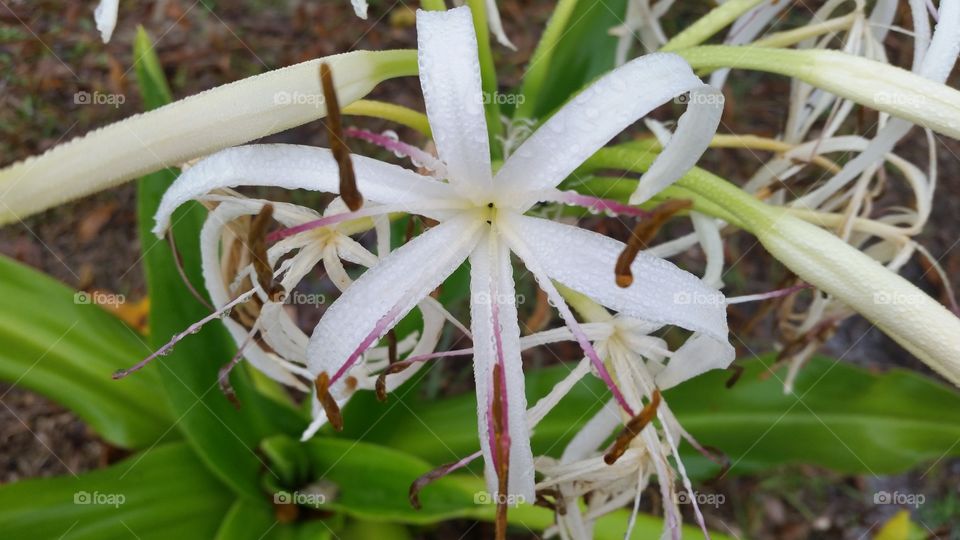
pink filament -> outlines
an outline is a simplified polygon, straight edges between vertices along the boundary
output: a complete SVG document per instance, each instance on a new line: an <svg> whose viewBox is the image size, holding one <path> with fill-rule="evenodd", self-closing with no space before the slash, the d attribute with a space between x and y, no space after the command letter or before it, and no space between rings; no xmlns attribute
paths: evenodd
<svg viewBox="0 0 960 540"><path fill-rule="evenodd" d="M608 212L642 218L646 218L650 217L650 213L639 208L622 203L614 200L585 195L573 192L560 192L556 195L550 198L553 200L576 206L580 206L598 212Z"/></svg>
<svg viewBox="0 0 960 540"><path fill-rule="evenodd" d="M393 308L379 320L372 331L363 339L355 350L350 355L330 380L330 387L356 364L366 350L370 348L378 339L388 331L399 314L401 310L399 304Z"/></svg>
<svg viewBox="0 0 960 540"><path fill-rule="evenodd" d="M407 144L384 135L375 133L367 130L350 127L344 130L345 136L361 139L391 151L397 154L410 159L420 165L435 172L440 173L444 170L443 164L436 158L432 155L412 145Z"/></svg>

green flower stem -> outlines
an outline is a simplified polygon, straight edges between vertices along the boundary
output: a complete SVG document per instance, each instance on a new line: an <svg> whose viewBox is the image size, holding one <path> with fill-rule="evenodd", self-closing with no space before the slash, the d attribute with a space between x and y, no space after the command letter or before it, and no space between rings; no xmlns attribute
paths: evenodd
<svg viewBox="0 0 960 540"><path fill-rule="evenodd" d="M531 58L524 75L521 90L524 100L518 105L516 114L517 118L531 118L536 108L537 101L541 92L541 88L550 68L553 54L563 36L579 0L559 0L549 20L542 36Z"/></svg>
<svg viewBox="0 0 960 540"><path fill-rule="evenodd" d="M422 9L429 11L445 11L446 7L444 1L445 0L422 0L421 5Z"/></svg>
<svg viewBox="0 0 960 540"><path fill-rule="evenodd" d="M737 18L762 2L764 0L729 0L715 8L680 33L671 38L661 49L661 51L675 51L699 45L733 22Z"/></svg>
<svg viewBox="0 0 960 540"><path fill-rule="evenodd" d="M467 0L467 5L471 8L475 30L476 30L483 91L486 97L485 102L485 109L492 157L495 159L501 157L501 150L498 136L502 135L503 127L498 103L494 96L498 89L497 79L490 42L487 20L486 8L484 0Z"/></svg>
<svg viewBox="0 0 960 540"><path fill-rule="evenodd" d="M358 100L344 107L343 114L357 116L374 117L394 122L413 129L428 137L433 135L426 115L418 111L402 106L374 100Z"/></svg>

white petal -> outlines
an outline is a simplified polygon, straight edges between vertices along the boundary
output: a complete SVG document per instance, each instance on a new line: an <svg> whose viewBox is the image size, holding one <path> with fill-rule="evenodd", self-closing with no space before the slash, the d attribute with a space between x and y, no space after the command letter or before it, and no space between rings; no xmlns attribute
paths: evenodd
<svg viewBox="0 0 960 540"><path fill-rule="evenodd" d="M108 43L111 38L117 22L118 14L118 8L119 0L101 0L94 12L94 16L97 29L100 32L103 43Z"/></svg>
<svg viewBox="0 0 960 540"><path fill-rule="evenodd" d="M213 304L218 307L228 304L232 299L224 283L221 267L220 254L220 241L223 228L230 222L240 216L258 213L245 206L223 203L209 214L203 226L200 239L202 263L202 271L207 291ZM308 389L291 373L291 363L283 362L277 355L266 353L254 342L250 342L244 350L244 356L256 368L273 379L283 383L304 390ZM236 322L224 317L223 322L239 347L247 341L248 330Z"/></svg>
<svg viewBox="0 0 960 540"><path fill-rule="evenodd" d="M57 146L42 155L22 160L0 170L0 224L8 223L73 199L88 195L160 169L178 166L184 162L322 118L325 114L318 74L320 61L327 62L333 68L337 93L343 107L365 95L381 80L406 74L410 52L404 51L357 51L306 62L228 84L191 96L155 110L128 118Z"/></svg>
<svg viewBox="0 0 960 540"><path fill-rule="evenodd" d="M368 16L368 5L366 0L351 0L356 15L362 19L366 20Z"/></svg>
<svg viewBox="0 0 960 540"><path fill-rule="evenodd" d="M534 469L526 410L526 400L520 350L520 335L512 267L508 247L494 235L487 233L470 256L471 272L471 326L474 344L474 367L476 383L480 443L485 462L485 475L489 493L497 493L498 484L491 445L488 435L490 404L493 393L493 369L498 362L497 333L504 367L509 435L510 439L508 493L521 496L527 501L534 501ZM494 307L499 312L495 318Z"/></svg>
<svg viewBox="0 0 960 540"><path fill-rule="evenodd" d="M307 146L282 144L236 146L219 152L204 159L184 172L165 193L155 217L154 233L162 236L169 224L170 216L175 209L185 202L199 197L216 189L252 185L321 191L336 193L339 189L339 175L337 163L329 149ZM358 189L367 201L402 205L415 210L423 200L449 198L454 196L449 186L401 167L365 157L356 155L352 158L356 175Z"/></svg>
<svg viewBox="0 0 960 540"><path fill-rule="evenodd" d="M427 114L440 159L446 164L450 182L461 188L465 194L476 199L488 193L492 184L490 154L481 81L477 42L470 9L463 7L444 11L417 11L418 47L420 78Z"/></svg>
<svg viewBox="0 0 960 540"><path fill-rule="evenodd" d="M711 90L696 77L687 63L679 56L667 53L655 53L634 60L604 76L575 97L548 120L514 152L496 175L497 186L515 193L535 191L556 186L589 157L627 127L655 108L675 97L689 91L710 95ZM719 120L723 104L699 97L688 106L688 112L682 117L676 138L682 145L687 136L697 135L696 140L704 138L709 142ZM686 151L695 153L684 161L693 164L702 152L691 146ZM674 166L679 163L668 148L664 153ZM706 130L707 134L692 132L694 128ZM661 174L651 168L655 176ZM692 115L690 122L684 118Z"/></svg>
<svg viewBox="0 0 960 540"><path fill-rule="evenodd" d="M367 347L366 342L373 344L464 261L476 242L480 222L470 217L459 217L442 223L426 232L392 253L362 275L330 306L314 330L308 349L308 367L315 375L326 371L333 377L342 370L346 362Z"/></svg>
<svg viewBox="0 0 960 540"><path fill-rule="evenodd" d="M486 0L486 10L487 18L491 33L493 33L499 43L513 50L517 50L515 46L508 38L504 30L498 8L495 0Z"/></svg>
<svg viewBox="0 0 960 540"><path fill-rule="evenodd" d="M722 278L724 259L724 249L719 227L717 220L704 215L698 212L691 212L691 218L696 236L704 252L706 259L706 268L702 279L707 286L718 289L724 287Z"/></svg>
<svg viewBox="0 0 960 540"><path fill-rule="evenodd" d="M635 280L629 288L621 288L615 284L614 267L625 244L594 232L537 218L513 215L511 222L550 277L606 306L627 316L662 325L675 325L704 335L703 349L697 349L708 354L707 360L712 367L725 367L734 359L734 348L729 345L725 300L722 293L705 285L693 275L678 268L669 262L643 253L639 253L631 268Z"/></svg>

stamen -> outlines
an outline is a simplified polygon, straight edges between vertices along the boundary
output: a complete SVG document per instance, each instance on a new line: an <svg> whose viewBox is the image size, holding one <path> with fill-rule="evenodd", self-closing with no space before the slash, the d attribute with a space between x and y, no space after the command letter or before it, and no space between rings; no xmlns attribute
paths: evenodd
<svg viewBox="0 0 960 540"><path fill-rule="evenodd" d="M188 327L186 330L172 337L170 341L158 349L151 355L129 368L116 371L112 376L113 380L118 380L138 371L147 365L156 358L167 355L177 344L187 336L194 334L200 331L202 327L211 321L227 315L236 306L245 302L254 294L255 290L250 290L235 299L221 308Z"/></svg>
<svg viewBox="0 0 960 540"><path fill-rule="evenodd" d="M571 191L567 192L559 192L549 196L544 200L558 202L570 205L583 207L593 212L624 215L645 219L652 217L651 213L640 208L625 204L615 200L586 195Z"/></svg>
<svg viewBox="0 0 960 540"><path fill-rule="evenodd" d="M729 305L780 298L803 290L815 288L811 285L806 283L800 283L790 287L775 290L765 293L732 297L726 299L726 304Z"/></svg>
<svg viewBox="0 0 960 540"><path fill-rule="evenodd" d="M746 369L742 366L734 363L729 365L728 370L733 371L733 373L730 378L726 381L725 386L728 389L732 388L738 382L745 370Z"/></svg>
<svg viewBox="0 0 960 540"><path fill-rule="evenodd" d="M566 514L566 502L562 494L558 488L540 489L535 494L535 500L534 505L544 507L549 509L561 516ZM552 500L547 498L551 496Z"/></svg>
<svg viewBox="0 0 960 540"><path fill-rule="evenodd" d="M381 401L387 401L386 376L401 372L408 368L413 364L439 358L473 355L473 348L466 349L427 354L410 357L402 361L398 361L390 364L382 371L379 374L375 385L377 398Z"/></svg>
<svg viewBox="0 0 960 540"><path fill-rule="evenodd" d="M218 375L218 384L222 392L233 405L238 409L240 409L241 404L229 379L229 375L235 366L238 365L243 357L243 352L246 347L251 341L258 329L255 326L248 334L245 340L238 349L236 353L230 361L219 370Z"/></svg>
<svg viewBox="0 0 960 540"><path fill-rule="evenodd" d="M317 398L324 410L329 421L337 431L343 431L343 421L340 409L335 399L329 393L330 380L329 376L326 372L322 372L317 378L315 382L315 386Z"/></svg>
<svg viewBox="0 0 960 540"><path fill-rule="evenodd" d="M351 211L359 210L363 205L363 198L356 185L356 178L349 150L344 138L340 109L333 81L331 67L326 63L320 63L320 76L327 112L325 124L329 135L331 150L338 164L340 181L339 191L342 198Z"/></svg>
<svg viewBox="0 0 960 540"><path fill-rule="evenodd" d="M268 294L273 301L282 301L283 288L274 281L272 268L268 259L266 243L266 232L273 215L273 205L265 204L251 222L248 232L248 247L251 257L251 262L261 288Z"/></svg>
<svg viewBox="0 0 960 540"><path fill-rule="evenodd" d="M211 311L215 311L213 307L197 290L190 281L186 274L181 255L176 245L175 236L171 227L166 233L177 270L183 282L191 294L203 305Z"/></svg>
<svg viewBox="0 0 960 540"><path fill-rule="evenodd" d="M640 412L640 413L630 420L618 436L608 452L604 456L604 461L609 465L614 464L627 450L631 442L654 418L661 399L659 390L655 389L650 401Z"/></svg>
<svg viewBox="0 0 960 540"><path fill-rule="evenodd" d="M633 282L633 277L630 267L641 250L646 248L648 244L670 218L679 211L693 207L690 200L673 199L663 203L653 210L648 219L639 221L632 232L629 240L623 251L618 258L615 268L616 284L622 288L628 288Z"/></svg>
<svg viewBox="0 0 960 540"><path fill-rule="evenodd" d="M459 469L464 467L482 455L480 450L458 461L442 465L441 466L418 477L411 485L409 489L408 496L411 506L418 511L422 508L419 498L420 491L431 483Z"/></svg>
<svg viewBox="0 0 960 540"><path fill-rule="evenodd" d="M397 338L395 330L391 329L386 335L388 343L388 360L389 364L394 364L398 361Z"/></svg>
<svg viewBox="0 0 960 540"><path fill-rule="evenodd" d="M360 139L374 144L392 152L399 157L404 157L410 159L414 166L422 167L434 173L438 177L445 177L447 173L444 164L438 159L429 153L414 146L402 142L386 133L378 134L368 130L351 127L347 127L344 131L346 136Z"/></svg>

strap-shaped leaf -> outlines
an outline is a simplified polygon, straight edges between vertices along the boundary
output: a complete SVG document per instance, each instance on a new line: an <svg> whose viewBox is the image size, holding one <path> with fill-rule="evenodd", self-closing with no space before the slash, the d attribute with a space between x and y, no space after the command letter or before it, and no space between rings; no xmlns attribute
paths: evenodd
<svg viewBox="0 0 960 540"><path fill-rule="evenodd" d="M109 443L126 448L137 448L154 444L167 430L173 420L155 376L151 373L135 380L115 381L110 378L113 372L128 365L147 352L142 336L93 303L90 294L78 293L45 275L5 257L0 259L0 379L40 393L72 410Z"/></svg>
<svg viewBox="0 0 960 540"><path fill-rule="evenodd" d="M149 449L107 469L86 473L79 476L27 480L0 487L0 521L3 525L3 537L14 539L41 538L69 538L73 540L117 540L135 538L150 540L212 538L230 503L231 495L209 472L184 443L171 443Z"/></svg>

